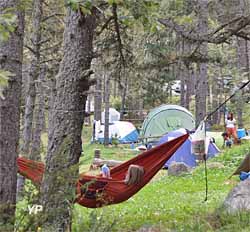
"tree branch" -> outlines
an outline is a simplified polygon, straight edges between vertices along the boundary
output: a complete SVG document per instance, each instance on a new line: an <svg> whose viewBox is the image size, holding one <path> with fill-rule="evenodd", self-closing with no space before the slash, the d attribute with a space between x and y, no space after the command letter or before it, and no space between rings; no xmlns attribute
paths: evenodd
<svg viewBox="0 0 250 232"><path fill-rule="evenodd" d="M117 35L118 48L120 55L121 60L124 67L127 66L124 64L126 64L122 49L123 49L123 46L120 34L120 30L118 21L117 10L117 4L113 3L112 6L112 11L114 19L115 26L115 30Z"/></svg>
<svg viewBox="0 0 250 232"><path fill-rule="evenodd" d="M101 34L108 26L112 19L113 21L114 17L115 16L113 16L109 17L109 18L102 27L100 31L96 33L98 37L100 34L101 36Z"/></svg>
<svg viewBox="0 0 250 232"><path fill-rule="evenodd" d="M204 42L216 44L220 44L226 42L231 36L236 35L244 28L249 25L250 25L250 15L246 16L241 16L230 21L218 27L217 29L210 33L201 35L197 33L190 33L185 26L176 24L172 19L159 19L158 21L166 27L173 29L176 33L180 34L184 39L190 40L194 42ZM234 23L234 27L233 27L226 29L225 28ZM216 35L219 31L223 31L217 35ZM221 30L225 29L225 31Z"/></svg>
<svg viewBox="0 0 250 232"><path fill-rule="evenodd" d="M44 17L42 21L44 22L51 18L56 17L57 19L57 16L65 16L65 14L59 13L54 13L50 15L49 15L45 17Z"/></svg>
<svg viewBox="0 0 250 232"><path fill-rule="evenodd" d="M29 50L35 55L37 54L37 52L29 46L26 44L23 46L25 47Z"/></svg>

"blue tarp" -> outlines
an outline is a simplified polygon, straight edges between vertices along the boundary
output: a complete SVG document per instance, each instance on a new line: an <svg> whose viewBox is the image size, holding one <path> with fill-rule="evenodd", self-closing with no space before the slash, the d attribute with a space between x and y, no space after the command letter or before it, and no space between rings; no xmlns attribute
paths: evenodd
<svg viewBox="0 0 250 232"><path fill-rule="evenodd" d="M188 138L182 145L182 146L178 148L178 149L170 159L166 162L165 167L168 167L173 161L178 162L183 162L190 167L194 167L197 165L196 160L196 156L192 154L191 142L191 138ZM169 141L182 135L185 134L185 129L180 129L168 133L161 138L158 144L158 145L163 143L167 141ZM215 144L211 142L210 143L208 148L208 152L207 157L209 158L214 157L217 153L218 155L219 151Z"/></svg>

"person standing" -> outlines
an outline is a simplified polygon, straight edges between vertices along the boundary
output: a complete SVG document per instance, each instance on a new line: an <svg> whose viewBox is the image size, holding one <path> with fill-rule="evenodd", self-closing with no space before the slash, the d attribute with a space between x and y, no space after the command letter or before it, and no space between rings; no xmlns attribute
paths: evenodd
<svg viewBox="0 0 250 232"><path fill-rule="evenodd" d="M235 145L236 144L238 143L238 139L236 131L236 121L233 115L233 113L229 113L225 121L226 125L226 132L229 138L233 137L233 141Z"/></svg>

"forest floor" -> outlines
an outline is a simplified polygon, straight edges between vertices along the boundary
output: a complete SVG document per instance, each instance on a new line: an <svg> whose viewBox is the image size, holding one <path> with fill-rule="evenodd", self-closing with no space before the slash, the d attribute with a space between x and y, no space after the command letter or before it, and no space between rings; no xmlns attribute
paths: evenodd
<svg viewBox="0 0 250 232"><path fill-rule="evenodd" d="M228 178L236 168L250 148L250 143L245 143L239 146L235 146L230 149L224 149L219 156L209 160L207 164L217 162L223 164L223 168L208 168L208 200L204 202L205 196L205 186L204 165L202 164L191 172L178 177L168 176L166 170L162 170L140 191L126 202L97 209L89 209L76 204L74 206L73 232L109 232L113 231L122 232L127 232L138 231L142 232L197 231L235 231L239 232L249 231L250 217L249 213L232 216L228 216L221 212L220 208L225 198L229 192L239 181L238 175L229 180ZM81 158L80 172L87 171L93 159L95 149L100 149L102 158L106 159L127 160L133 157L137 154L129 149L129 145L122 145L105 147L99 144L90 144L91 128L84 128L83 135L83 147L84 153ZM17 205L17 214L22 216L27 203L24 200ZM221 133L215 133L210 133L216 140L220 148L222 144ZM17 221L23 219L19 216ZM44 144L46 147L46 140L44 139Z"/></svg>

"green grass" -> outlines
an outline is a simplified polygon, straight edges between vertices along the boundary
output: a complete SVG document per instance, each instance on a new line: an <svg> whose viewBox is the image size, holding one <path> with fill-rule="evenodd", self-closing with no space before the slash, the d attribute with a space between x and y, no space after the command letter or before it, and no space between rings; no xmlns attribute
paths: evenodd
<svg viewBox="0 0 250 232"><path fill-rule="evenodd" d="M166 170L161 170L153 180L134 196L127 201L117 205L113 205L98 209L89 209L75 204L73 232L88 231L113 231L125 232L138 230L142 226L155 228L156 231L237 231L248 231L250 214L243 215L229 216L222 213L218 214L218 210L223 202L228 193L238 181L238 177L233 177L231 181L227 180L240 162L244 155L249 149L250 145L248 143L240 146L236 146L230 149L226 149L223 153L208 162L218 162L223 163L225 167L222 169L213 168L208 170L208 184L209 188L208 199L205 203L205 189L204 166L202 165L195 169L190 174L186 174L180 177L167 176ZM90 163L93 156L93 151L97 148L101 149L103 157L113 159L125 160L133 156L124 146L104 148L104 145L90 144L84 144L84 150L86 155L82 159L87 167L86 163Z"/></svg>
<svg viewBox="0 0 250 232"><path fill-rule="evenodd" d="M249 231L250 215L249 213L231 216L227 215L220 211L220 207L228 193L238 181L238 176L234 177L228 182L228 178L239 164L246 153L250 148L250 144L246 143L239 146L235 146L230 149L226 149L219 156L208 161L209 162L221 162L225 167L220 169L216 168L208 170L208 200L204 203L205 195L205 187L204 166L202 164L190 173L179 177L168 176L166 170L162 170L140 191L126 202L97 209L89 209L76 204L74 206L74 211L73 232L111 232L109 231L126 232L136 231L142 227L148 227L160 232L171 231L243 231ZM126 160L137 155L130 150L128 145L111 146L105 147L99 144L90 144L91 128L85 127L83 133L83 154L81 158L80 172L84 172L88 170L93 158L95 149L101 149L101 158L108 159ZM25 206L25 202L18 203L18 212L22 209L28 210ZM218 133L213 135L221 146L222 144L219 132ZM46 146L47 141L43 140L44 146Z"/></svg>

